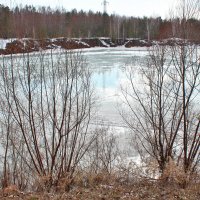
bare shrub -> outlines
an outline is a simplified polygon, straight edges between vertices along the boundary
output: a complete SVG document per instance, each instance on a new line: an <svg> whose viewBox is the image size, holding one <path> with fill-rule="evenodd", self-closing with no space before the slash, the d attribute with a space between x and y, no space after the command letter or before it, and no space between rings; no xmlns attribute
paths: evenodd
<svg viewBox="0 0 200 200"><path fill-rule="evenodd" d="M97 173L95 174L102 173L106 173L110 174L114 172L116 164L117 164L117 159L120 155L120 153L118 145L117 136L115 136L112 129L108 127L102 127L98 128L97 126L94 131L96 136L86 155L85 156L85 165L86 171L90 171L92 173Z"/></svg>
<svg viewBox="0 0 200 200"><path fill-rule="evenodd" d="M0 119L2 130L2 136L4 139L2 144L5 154L3 155L4 173L4 184L7 185L5 178L9 168L12 178L9 184L14 183L23 188L28 186L21 181L29 179L29 187L39 176L43 185L48 188L57 184L59 180L67 176L71 179L78 164L90 146L94 138L93 134L88 134L88 126L91 118L94 99L90 79L91 75L80 52L69 52L65 51L54 54L51 50L50 54L42 52L39 54L26 54L16 57L4 57L1 61L0 75L1 115ZM23 173L18 172L23 171Z"/></svg>

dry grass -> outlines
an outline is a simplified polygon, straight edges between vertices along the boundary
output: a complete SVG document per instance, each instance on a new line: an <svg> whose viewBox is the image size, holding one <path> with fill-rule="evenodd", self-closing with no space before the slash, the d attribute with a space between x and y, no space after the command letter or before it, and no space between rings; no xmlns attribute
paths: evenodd
<svg viewBox="0 0 200 200"><path fill-rule="evenodd" d="M136 182L134 180L132 184L121 183L116 176L107 174L103 172L99 174L91 174L86 177L79 174L72 184L69 192L60 191L49 193L45 192L35 193L20 193L14 186L13 194L11 190L7 195L2 191L0 195L0 199L5 200L11 199L18 200L16 199L23 200L71 200L124 200L149 200L153 199L164 200L175 200L179 199L183 200L186 199L191 200L195 200L200 199L200 183L191 184L190 183L186 189L181 189L180 184L170 184L170 182L166 183L165 181L161 180L156 180L154 181L142 179ZM15 193L16 189L19 192Z"/></svg>
<svg viewBox="0 0 200 200"><path fill-rule="evenodd" d="M170 159L164 171L164 172L161 177L162 180L171 184L172 185L177 185L181 187L182 188L186 188L192 180L195 177L189 173L185 173L184 169L176 164L172 159Z"/></svg>
<svg viewBox="0 0 200 200"><path fill-rule="evenodd" d="M97 174L95 173L87 172L83 173L82 171L76 173L75 179L64 178L59 180L57 186L49 191L42 187L48 183L49 179L48 177L40 177L39 186L35 183L36 187L40 187L44 189L37 192L25 193L21 193L15 186L11 186L3 190L0 194L0 199L5 200L11 200L9 199L18 200L149 200L153 199L160 200L178 200L176 199L185 200L195 200L200 199L200 177L194 176L189 178L185 174L182 169L175 165L174 161L170 161L166 169L161 178L157 180L141 178L141 172L133 170L130 177L130 169L128 175L124 171L122 175L118 173L112 175L103 171ZM182 185L187 179L187 187L183 189ZM132 174L133 172L136 174Z"/></svg>

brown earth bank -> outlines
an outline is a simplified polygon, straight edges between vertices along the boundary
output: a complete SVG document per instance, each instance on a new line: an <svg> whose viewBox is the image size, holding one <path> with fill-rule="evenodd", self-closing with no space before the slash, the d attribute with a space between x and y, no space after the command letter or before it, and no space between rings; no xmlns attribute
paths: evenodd
<svg viewBox="0 0 200 200"><path fill-rule="evenodd" d="M128 200L160 200L173 200L177 199L182 200L196 200L200 199L200 184L195 184L190 186L185 189L181 189L180 187L176 185L163 183L159 181L151 181L148 180L126 185L116 184L96 184L92 186L90 185L85 186L80 186L72 187L70 191L66 192L41 192L33 193L29 192L25 193L21 192L12 186L1 191L0 195L0 199L5 200L11 200L9 199L18 200L123 200L121 199Z"/></svg>
<svg viewBox="0 0 200 200"><path fill-rule="evenodd" d="M171 46L177 44L181 45L185 45L186 43L184 40L175 38L162 40L158 41L150 41L138 39L121 39L121 38L113 40L110 38L88 38L76 39L78 38L70 39L66 38L44 39L37 39L25 38L23 39L13 39L13 41L7 43L5 49L0 49L0 55L16 54L21 53L35 52L36 51L52 49L58 49L60 48L69 50L72 49L78 49L96 47L113 47L120 46L124 45L126 48L135 47L149 47L156 44L165 45L169 45ZM196 41L187 41L187 44L200 44L200 42Z"/></svg>
<svg viewBox="0 0 200 200"><path fill-rule="evenodd" d="M0 49L0 54L3 55L32 52L36 51L52 49L58 49L60 48L69 50L72 49L78 49L96 47L110 47L115 46L111 41L109 38L102 39L98 38L72 39L65 38L47 39L39 39L41 40L33 39L26 38L24 39L15 39L11 42L7 42L5 49Z"/></svg>

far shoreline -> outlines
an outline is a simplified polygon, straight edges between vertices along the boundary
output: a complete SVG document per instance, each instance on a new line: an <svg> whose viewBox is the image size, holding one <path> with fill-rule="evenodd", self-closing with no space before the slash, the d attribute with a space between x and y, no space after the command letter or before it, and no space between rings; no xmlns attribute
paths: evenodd
<svg viewBox="0 0 200 200"><path fill-rule="evenodd" d="M123 47L127 48L136 47L150 47L156 45L166 45L170 46L179 45L192 45L196 44L199 45L200 43L199 41L191 41L178 38L171 38L159 40L148 40L136 38L129 38L123 39L121 38L117 39L113 39L105 37L87 38L71 38L59 37L61 38L45 39L38 39L28 38L16 39L18 38L10 39L0 39L0 55L21 54L26 53L39 52L45 50L57 50L61 49L66 50L85 49L89 49L95 47L102 47L106 48L111 47Z"/></svg>

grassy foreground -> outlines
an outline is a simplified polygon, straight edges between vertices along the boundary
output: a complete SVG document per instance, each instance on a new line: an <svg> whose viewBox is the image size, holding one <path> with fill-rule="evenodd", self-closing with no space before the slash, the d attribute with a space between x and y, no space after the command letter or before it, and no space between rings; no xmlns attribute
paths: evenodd
<svg viewBox="0 0 200 200"><path fill-rule="evenodd" d="M34 192L30 192L24 193L19 191L15 186L11 186L1 191L0 195L0 199L5 200L12 199L19 200L23 199L24 200L63 200L67 199L72 200L116 200L121 199L140 200L138 199L145 200L155 199L158 200L173 200L178 199L182 200L186 199L191 200L196 200L200 199L200 183L190 184L185 190L179 185L177 183L158 180L147 180L145 179L137 181L132 180L132 182L126 183L114 180L113 178L106 177L107 179L97 176L90 182L77 182L71 186L68 192L62 190L46 192L42 191Z"/></svg>

